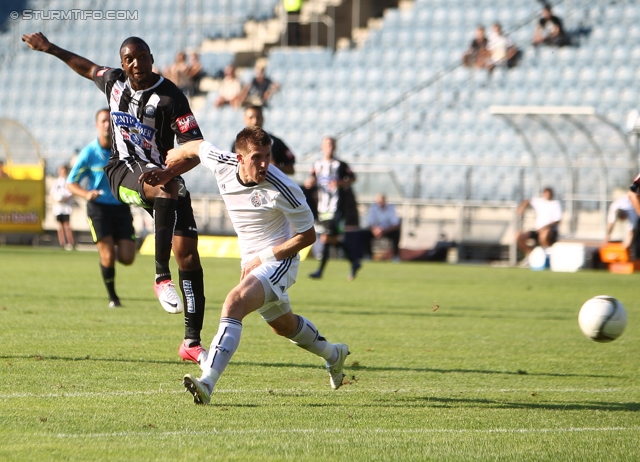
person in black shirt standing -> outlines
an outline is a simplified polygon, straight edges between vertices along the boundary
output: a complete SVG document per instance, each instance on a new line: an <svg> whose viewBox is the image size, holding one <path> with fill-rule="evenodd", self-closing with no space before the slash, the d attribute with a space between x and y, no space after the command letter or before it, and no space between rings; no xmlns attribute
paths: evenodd
<svg viewBox="0 0 640 462"><path fill-rule="evenodd" d="M155 257L156 273L154 289L164 309L171 313L183 312L183 304L171 279L169 260L173 249L179 269L180 286L186 306L185 315L185 338L180 347L179 354L183 359L199 363L206 358L207 352L202 348L200 340L205 304L203 274L197 247L198 234L189 194L181 178L176 178L161 186L153 179L165 169L165 158L167 151L173 148L175 137L179 144L203 138L200 129L184 95L173 83L152 71L153 59L149 46L139 37L128 37L120 46L121 69L100 66L85 58L63 49L52 43L41 33L26 34L21 38L31 49L55 56L81 76L94 81L98 88L105 93L109 105L113 140L111 157L105 169L113 195L123 203L144 207L153 217L155 234ZM143 176L146 171L152 175Z"/></svg>
<svg viewBox="0 0 640 462"><path fill-rule="evenodd" d="M545 4L542 11L541 17L539 20L534 33L533 43L536 47L541 44L560 47L570 44L570 40L564 29L562 20L553 14L550 5Z"/></svg>
<svg viewBox="0 0 640 462"><path fill-rule="evenodd" d="M295 172L294 166L295 162L295 157L287 145L280 139L271 134L269 134L272 141L271 152L271 164L275 166L288 175L293 175ZM256 126L262 128L264 121L262 109L257 106L251 106L246 108L244 114L244 122L246 127L251 127ZM235 141L231 147L231 152L235 152Z"/></svg>

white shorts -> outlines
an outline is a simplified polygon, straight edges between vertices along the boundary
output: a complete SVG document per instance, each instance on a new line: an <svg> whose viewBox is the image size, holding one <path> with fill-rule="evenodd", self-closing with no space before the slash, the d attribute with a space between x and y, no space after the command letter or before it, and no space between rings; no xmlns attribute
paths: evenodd
<svg viewBox="0 0 640 462"><path fill-rule="evenodd" d="M265 299L264 304L258 311L266 322L270 322L287 313L291 310L289 299L287 291L296 281L300 259L299 254L296 254L284 260L264 263L250 272L250 274L256 277L262 283L265 294Z"/></svg>

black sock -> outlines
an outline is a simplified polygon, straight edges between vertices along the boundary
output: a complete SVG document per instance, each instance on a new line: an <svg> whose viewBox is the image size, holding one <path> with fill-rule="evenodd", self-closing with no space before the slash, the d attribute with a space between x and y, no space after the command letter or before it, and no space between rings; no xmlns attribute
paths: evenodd
<svg viewBox="0 0 640 462"><path fill-rule="evenodd" d="M176 221L176 214L177 200L168 198L156 198L154 202L153 212L155 235L155 249L156 281L157 283L171 278L169 266L171 251L173 234Z"/></svg>
<svg viewBox="0 0 640 462"><path fill-rule="evenodd" d="M182 292L185 303L184 311L185 321L185 339L191 339L200 341L200 336L203 324L205 308L204 280L202 267L198 270L192 271L185 271L179 270L179 276L180 288Z"/></svg>
<svg viewBox="0 0 640 462"><path fill-rule="evenodd" d="M322 257L318 271L321 275L330 257L331 245L327 244L325 244L322 251Z"/></svg>
<svg viewBox="0 0 640 462"><path fill-rule="evenodd" d="M116 294L115 289L115 267L105 267L100 263L101 274L109 296L109 301L115 301L120 300Z"/></svg>
<svg viewBox="0 0 640 462"><path fill-rule="evenodd" d="M339 243L341 244L337 244L342 248L344 254L349 261L352 266L352 267L357 265L358 261L354 256L353 250L349 248L349 246L344 243Z"/></svg>

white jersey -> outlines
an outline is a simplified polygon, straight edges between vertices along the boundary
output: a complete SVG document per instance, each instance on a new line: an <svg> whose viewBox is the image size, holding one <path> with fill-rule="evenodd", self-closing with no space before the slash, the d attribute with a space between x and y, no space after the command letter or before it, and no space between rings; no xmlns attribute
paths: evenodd
<svg viewBox="0 0 640 462"><path fill-rule="evenodd" d="M535 229L539 230L544 227L553 223L561 221L562 216L562 211L560 202L557 200L549 200L542 198L531 198L530 203L536 213Z"/></svg>
<svg viewBox="0 0 640 462"><path fill-rule="evenodd" d="M200 144L199 155L202 164L214 173L231 221L238 237L243 266L264 249L282 244L291 237L290 228L297 234L307 231L314 226L313 215L299 186L275 166L269 168L264 183L248 186L244 185L239 181L237 155L219 148L206 141Z"/></svg>
<svg viewBox="0 0 640 462"><path fill-rule="evenodd" d="M52 208L52 212L54 216L63 215L70 215L72 212L72 194L66 187L66 178L62 177L57 177L51 189L50 194L53 201Z"/></svg>
<svg viewBox="0 0 640 462"><path fill-rule="evenodd" d="M610 206L608 212L607 222L610 224L617 222L617 211L620 210L624 211L627 214L626 227L627 230L633 230L636 226L638 222L639 218L637 213L630 199L626 196L623 196L613 202Z"/></svg>

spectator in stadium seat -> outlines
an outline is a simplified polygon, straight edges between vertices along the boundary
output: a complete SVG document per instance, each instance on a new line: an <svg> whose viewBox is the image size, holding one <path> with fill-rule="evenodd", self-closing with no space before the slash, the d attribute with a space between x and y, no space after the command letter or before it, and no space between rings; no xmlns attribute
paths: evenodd
<svg viewBox="0 0 640 462"><path fill-rule="evenodd" d="M466 52L464 53L462 61L465 66L468 67L485 68L490 62L490 52L487 50L488 40L486 36L484 27L479 25L476 29L475 36Z"/></svg>
<svg viewBox="0 0 640 462"><path fill-rule="evenodd" d="M517 233L516 241L519 249L524 253L525 257L521 262L521 266L526 266L528 263L528 257L532 250L537 246L541 246L547 248L554 244L558 237L558 229L560 221L562 217L562 211L560 201L552 199L554 195L552 187L546 187L543 191L542 196L525 200L521 202L517 210L518 216L522 216L527 208L532 207L536 214L535 225L535 229L530 231L521 231ZM528 240L534 240L534 245L529 244Z"/></svg>
<svg viewBox="0 0 640 462"><path fill-rule="evenodd" d="M188 96L193 96L197 95L201 93L200 87L200 83L205 74L204 70L200 61L199 55L195 52L191 52L189 55L189 59L187 75L188 79Z"/></svg>
<svg viewBox="0 0 640 462"><path fill-rule="evenodd" d="M514 63L517 53L517 49L511 39L504 35L500 24L496 22L492 27L492 32L489 37L487 47L490 57L488 61L487 67L490 72L496 67L511 67L516 64Z"/></svg>
<svg viewBox="0 0 640 462"><path fill-rule="evenodd" d="M69 173L69 165L60 165L58 168L58 176L52 186L50 193L52 201L52 213L58 223L57 234L60 246L67 250L73 250L75 245L73 232L70 226L70 218L72 211L72 207L74 202L73 195L66 187L67 178Z"/></svg>
<svg viewBox="0 0 640 462"><path fill-rule="evenodd" d="M192 81L189 75L189 65L187 61L187 57L185 52L179 51L176 55L175 61L163 70L162 75L176 85L183 93L188 94L192 85Z"/></svg>
<svg viewBox="0 0 640 462"><path fill-rule="evenodd" d="M265 76L265 67L262 65L255 65L255 75L249 83L244 86L241 97L244 106L267 106L269 100L279 88L278 84Z"/></svg>
<svg viewBox="0 0 640 462"><path fill-rule="evenodd" d="M241 94L242 88L242 84L236 76L236 70L234 65L227 65L224 70L224 77L222 78L218 92L218 96L215 101L214 104L217 109L228 104L235 109L237 109L241 106L242 100Z"/></svg>
<svg viewBox="0 0 640 462"><path fill-rule="evenodd" d="M534 32L533 43L536 46L541 45L545 45L561 47L570 44L570 39L564 29L562 20L553 14L549 4L545 4L542 10L541 17L539 20Z"/></svg>
<svg viewBox="0 0 640 462"><path fill-rule="evenodd" d="M623 223L625 233L622 243L629 252L633 259L638 256L636 249L639 217L629 197L625 195L612 202L608 210L606 235L604 241L605 244L609 242L614 228L617 222Z"/></svg>
<svg viewBox="0 0 640 462"><path fill-rule="evenodd" d="M352 187L357 178L347 163L335 158L336 140L331 137L325 137L322 142L323 158L315 162L305 183L305 187L310 189L317 185L317 192L318 232L323 246L321 263L318 270L308 276L314 279L320 279L330 256L331 246L342 248L351 265L351 270L347 280L353 280L361 266L361 253L362 247L359 224L358 205Z"/></svg>
<svg viewBox="0 0 640 462"><path fill-rule="evenodd" d="M370 207L368 217L368 226L363 232L363 244L364 248L363 252L364 256L372 258L372 249L371 244L373 239L387 238L391 241L393 252L393 262L400 262L399 252L400 232L401 222L393 205L387 203L385 195L381 194L377 194L375 198L375 203Z"/></svg>
<svg viewBox="0 0 640 462"><path fill-rule="evenodd" d="M295 157L287 145L282 140L271 134L269 134L272 140L272 145L270 163L288 175L293 175L295 172L294 163L295 165ZM244 123L246 127L254 127L252 126L262 127L264 122L262 107L255 106L245 108L244 117ZM231 152L235 153L235 141L231 147Z"/></svg>

